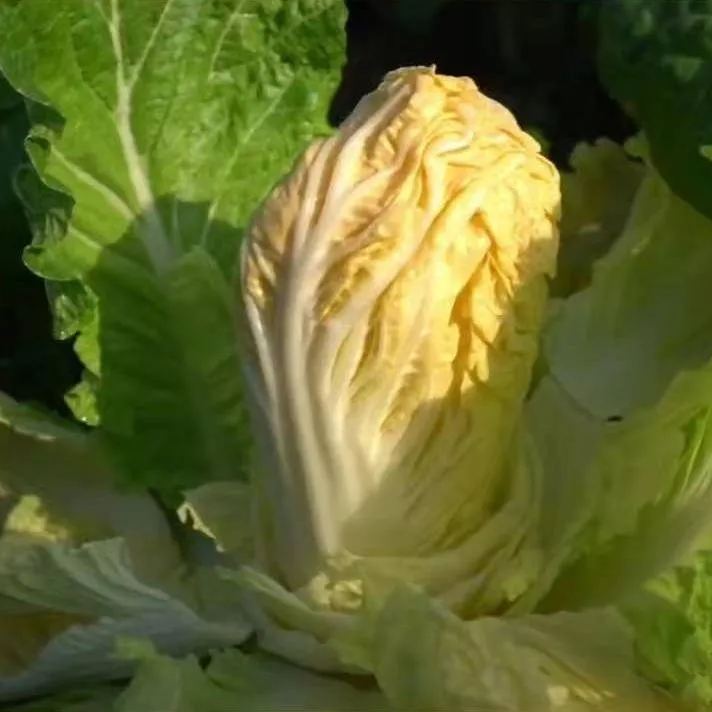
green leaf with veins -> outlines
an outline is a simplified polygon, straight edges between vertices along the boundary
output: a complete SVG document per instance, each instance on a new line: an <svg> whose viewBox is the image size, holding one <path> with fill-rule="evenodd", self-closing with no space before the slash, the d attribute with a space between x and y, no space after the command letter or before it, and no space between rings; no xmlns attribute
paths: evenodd
<svg viewBox="0 0 712 712"><path fill-rule="evenodd" d="M636 193L622 231L607 254L594 265L590 284L564 301L548 326L543 346L552 374L581 406L598 418L625 417L640 407L654 405L679 371L698 368L712 359L712 313L708 307L710 294L709 274L712 267L712 221L676 195L654 169L648 167Z"/></svg>
<svg viewBox="0 0 712 712"><path fill-rule="evenodd" d="M230 285L243 226L257 203L313 135L327 132L326 110L338 80L344 49L342 0L166 0L148 3L138 0L30 0L0 4L0 67L11 83L31 100L32 128L27 149L43 183L71 197L48 200L41 190L22 190L34 226L34 244L25 257L31 268L52 281L58 332L79 333L78 351L90 375L73 395L76 413L89 423L100 420L106 440L127 476L171 495L206 480L243 477L247 447ZM100 383L94 412L91 385L98 375Z"/></svg>
<svg viewBox="0 0 712 712"><path fill-rule="evenodd" d="M8 712L146 712L232 712L238 709L243 712L386 712L393 709L374 685L366 686L362 682L358 687L344 680L331 678L291 665L265 654L246 655L234 649L215 654L205 670L194 656L178 659L159 654L145 641L132 640L121 646L121 652L135 659L139 666L135 677L125 689L115 685L89 685L9 708Z"/></svg>
<svg viewBox="0 0 712 712"><path fill-rule="evenodd" d="M115 712L153 712L159 709L163 712L232 712L238 709L242 712L265 712L274 710L296 712L387 712L392 708L374 685L356 687L347 681L327 677L284 662L265 654L244 655L239 650L228 650L216 654L204 671L193 656L177 660L145 651L140 656L141 664L137 674L129 686L116 701Z"/></svg>
<svg viewBox="0 0 712 712"><path fill-rule="evenodd" d="M83 684L97 680L128 676L134 667L132 662L118 658L115 653L116 642L124 637L147 637L161 650L171 654L206 653L209 649L239 644L249 635L250 629L241 618L237 602L229 609L217 609L193 595L188 581L181 580L181 586L167 580L149 584L137 575L127 548L121 539L90 542L79 548L8 533L0 541L0 626L10 633L0 638L0 702L46 693L68 683Z"/></svg>
<svg viewBox="0 0 712 712"><path fill-rule="evenodd" d="M712 0L621 0L601 3L599 61L602 78L609 90L638 120L650 143L652 159L657 169L675 192L707 216L712 217L712 163L705 149L712 141L712 124L709 119L712 103Z"/></svg>

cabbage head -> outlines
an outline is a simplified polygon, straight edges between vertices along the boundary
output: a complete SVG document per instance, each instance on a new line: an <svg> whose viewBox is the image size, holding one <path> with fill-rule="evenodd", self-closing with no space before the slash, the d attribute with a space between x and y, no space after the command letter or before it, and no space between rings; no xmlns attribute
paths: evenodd
<svg viewBox="0 0 712 712"><path fill-rule="evenodd" d="M504 553L507 526L499 523L518 483L512 463L513 439L536 354L548 286L557 255L558 173L505 108L482 94L471 80L440 76L428 69L406 69L391 73L377 91L365 98L334 137L315 143L255 216L243 254L242 292L250 337L249 382L262 438L260 485L261 549L270 570L294 587L304 585L332 558L345 553L363 559L395 558L416 566L438 567L446 553L461 549L471 570L481 569L487 559ZM456 572L442 583L446 588L461 581Z"/></svg>

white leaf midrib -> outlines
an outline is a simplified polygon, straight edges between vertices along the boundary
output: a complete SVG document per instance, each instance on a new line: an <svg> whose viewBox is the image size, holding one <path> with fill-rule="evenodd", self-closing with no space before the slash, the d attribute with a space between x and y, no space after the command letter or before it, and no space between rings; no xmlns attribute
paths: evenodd
<svg viewBox="0 0 712 712"><path fill-rule="evenodd" d="M136 233L142 240L155 271L163 274L173 261L174 253L156 206L156 201L131 124L131 86L125 75L125 62L121 40L121 16L119 8L119 0L111 0L111 16L109 19L101 12L107 22L116 63L116 100L115 115L116 129L125 163L133 190L138 212L136 226Z"/></svg>

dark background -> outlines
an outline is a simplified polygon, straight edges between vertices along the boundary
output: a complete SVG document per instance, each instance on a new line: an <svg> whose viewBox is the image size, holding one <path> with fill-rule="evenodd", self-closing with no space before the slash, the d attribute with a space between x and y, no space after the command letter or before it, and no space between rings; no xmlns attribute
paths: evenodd
<svg viewBox="0 0 712 712"><path fill-rule="evenodd" d="M342 82L333 101L331 119L336 124L348 114L362 95L375 88L387 71L402 66L435 64L440 73L472 76L482 91L505 104L525 127L543 135L550 145L549 154L561 168L575 143L604 135L620 141L633 133L633 126L601 87L596 70L596 13L598 4L612 0L347 0L350 14L347 27L348 57ZM21 158L22 137L27 128L21 103L0 85L0 288L0 389L21 400L33 400L65 413L64 394L79 378L80 368L69 342L54 341L43 283L21 264L21 250L30 238L20 207L15 201L10 184L11 169Z"/></svg>
<svg viewBox="0 0 712 712"><path fill-rule="evenodd" d="M343 80L332 106L332 119L337 122L344 118L362 95L375 88L387 71L402 66L435 64L439 73L471 76L482 91L506 105L525 128L537 128L551 143L550 156L560 165L564 165L572 147L579 141L604 135L614 139L628 138L635 130L614 101L607 96L598 79L596 63L597 11L600 4L613 0L345 0L349 9L348 34L348 57Z"/></svg>

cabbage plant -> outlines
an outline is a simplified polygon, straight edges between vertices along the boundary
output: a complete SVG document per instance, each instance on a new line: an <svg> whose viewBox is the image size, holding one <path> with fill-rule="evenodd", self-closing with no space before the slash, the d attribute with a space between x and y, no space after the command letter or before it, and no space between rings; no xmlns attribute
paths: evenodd
<svg viewBox="0 0 712 712"><path fill-rule="evenodd" d="M68 397L75 422L0 395L0 701L16 712L275 711L685 712L712 705L711 573L712 435L711 220L675 193L657 171L645 133L622 146L606 140L577 146L562 176L506 108L486 96L470 78L444 76L431 66L393 70L334 132L324 118L343 58L343 9L337 0L95 0L0 0L0 69L24 98L32 125L15 184L34 232L25 263L45 279L58 337L73 337L86 373Z"/></svg>

